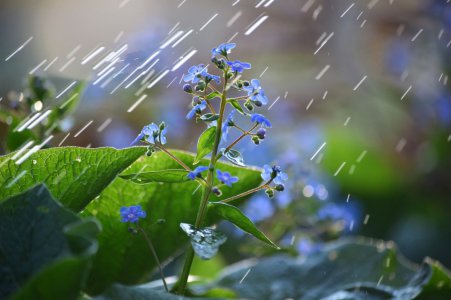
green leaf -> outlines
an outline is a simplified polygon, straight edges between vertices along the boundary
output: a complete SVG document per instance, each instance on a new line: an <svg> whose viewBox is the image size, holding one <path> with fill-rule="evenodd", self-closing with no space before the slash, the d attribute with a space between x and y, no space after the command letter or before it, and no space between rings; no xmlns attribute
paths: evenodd
<svg viewBox="0 0 451 300"><path fill-rule="evenodd" d="M208 213L211 214L217 215L217 216L229 221L242 230L250 234L256 238L273 247L279 250L279 247L272 242L264 233L259 230L251 220L236 207L225 203L217 202L209 202L209 208Z"/></svg>
<svg viewBox="0 0 451 300"><path fill-rule="evenodd" d="M216 126L212 126L203 132L200 136L198 140L197 147L197 154L194 160L194 164L198 164L200 160L201 159L212 151L214 144L216 133Z"/></svg>
<svg viewBox="0 0 451 300"><path fill-rule="evenodd" d="M101 222L103 230L99 237L99 251L94 261L93 270L89 280L89 292L94 294L102 292L106 287L115 282L127 284L136 284L145 280L156 266L154 261L150 258L149 250L145 241L141 236L130 234L128 230L128 225L120 222L119 210L122 206L141 205L142 209L147 212L147 217L139 223L147 232L155 247L160 260L164 261L173 257L189 244L189 240L184 232L180 228L179 223L187 223L194 224L202 190L197 182L191 181L180 183L167 183L142 185L118 178L101 193L99 197L90 203L82 214L86 216L94 216ZM229 197L256 187L261 183L260 170L247 168L239 168L230 164L218 162L218 168L240 177L240 183L223 190L223 197ZM124 175L145 172L180 168L180 166L163 152L156 152L151 157L143 156L124 172ZM179 151L170 151L192 169L193 154ZM167 222L158 225L158 219L163 219ZM209 219L207 226L218 220ZM201 164L207 164L207 160L202 160Z"/></svg>
<svg viewBox="0 0 451 300"><path fill-rule="evenodd" d="M222 245L228 238L221 232L215 229L206 227L197 229L193 225L185 223L181 223L180 226L183 231L187 234L191 241L191 244L195 252L201 259L205 260L209 260L217 254L220 245Z"/></svg>
<svg viewBox="0 0 451 300"><path fill-rule="evenodd" d="M217 120L219 117L219 115L217 114L208 113L203 115L198 119L200 119L205 122L211 122Z"/></svg>
<svg viewBox="0 0 451 300"><path fill-rule="evenodd" d="M221 95L219 92L213 91L215 92L211 92L210 95L209 93L205 99L208 100L215 99L213 98L219 97L220 99Z"/></svg>
<svg viewBox="0 0 451 300"><path fill-rule="evenodd" d="M221 153L222 152L224 157L234 164L240 166L245 167L244 160L240 152L236 150L232 149L230 149L226 152L224 154L225 149L221 149Z"/></svg>
<svg viewBox="0 0 451 300"><path fill-rule="evenodd" d="M45 183L52 194L56 198L65 206L75 211L80 211L93 199L121 172L146 151L146 147L135 147L119 150L112 148L105 148L89 149L73 147L45 149L38 151L18 165L23 154L16 157L16 153L11 153L5 156L0 157L0 201L6 198L20 193L39 183Z"/></svg>
<svg viewBox="0 0 451 300"><path fill-rule="evenodd" d="M119 175L121 178L132 181L132 182L140 184L145 184L155 182L160 182L173 183L189 181L190 180L187 176L187 171L183 169L167 169L169 170L154 171L144 172L132 174L127 174Z"/></svg>
<svg viewBox="0 0 451 300"><path fill-rule="evenodd" d="M238 100L231 98L233 99L228 99L227 101L236 109L242 114L245 115L247 115L247 113L245 113L241 105Z"/></svg>
<svg viewBox="0 0 451 300"><path fill-rule="evenodd" d="M369 299L373 300L392 299L451 299L451 274L441 266L426 259L422 266L415 265L396 253L393 243L363 239L347 239L328 245L322 252L309 256L304 260L283 256L277 256L252 262L246 261L241 266L235 265L232 270L224 270L223 275L217 282L211 285L226 287L236 291L239 298L254 299L284 299L288 298L308 300L319 299L353 299L360 300Z"/></svg>
<svg viewBox="0 0 451 300"><path fill-rule="evenodd" d="M1 299L16 292L12 299L16 300L25 299L78 299L79 294L86 281L92 257L97 250L96 236L100 230L99 224L94 219L82 219L53 200L49 192L44 185L39 185L23 193L12 197L0 203L0 266L0 279L0 293Z"/></svg>

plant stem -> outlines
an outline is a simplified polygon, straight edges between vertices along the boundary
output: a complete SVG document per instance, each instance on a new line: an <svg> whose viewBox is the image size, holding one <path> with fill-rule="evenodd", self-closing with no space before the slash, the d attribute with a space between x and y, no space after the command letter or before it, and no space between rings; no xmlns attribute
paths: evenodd
<svg viewBox="0 0 451 300"><path fill-rule="evenodd" d="M224 153L228 152L232 147L233 147L240 141L245 137L251 133L258 125L259 124L255 124L252 128L245 132L233 142L224 150Z"/></svg>
<svg viewBox="0 0 451 300"><path fill-rule="evenodd" d="M160 144L155 144L155 146L164 152L169 156L181 166L187 171L190 172L192 171L186 164L176 157L171 153L165 147Z"/></svg>
<svg viewBox="0 0 451 300"><path fill-rule="evenodd" d="M143 235L148 245L148 246L152 253L157 264L164 287L167 293L168 292L169 292L168 288L163 271L161 265L154 247L149 237L142 227L141 228L138 224L137 228Z"/></svg>
<svg viewBox="0 0 451 300"><path fill-rule="evenodd" d="M219 117L217 121L215 140L214 142L210 160L208 173L206 179L207 185L203 189L202 196L200 204L195 223L195 228L198 228L202 226L206 213L209 198L213 186L214 172L219 144L221 139L223 118L225 109L227 102L227 85L228 81L227 77L228 69L224 69L224 83L221 98L219 113ZM194 252L191 246L186 256L184 266L178 282L178 294L184 294L187 284L187 282L194 257Z"/></svg>
<svg viewBox="0 0 451 300"><path fill-rule="evenodd" d="M223 200L221 200L218 202L226 203L230 202L236 199L249 195L258 191L265 188L269 187L269 185L273 180L272 178L265 183L255 188L249 190L240 194L233 196Z"/></svg>

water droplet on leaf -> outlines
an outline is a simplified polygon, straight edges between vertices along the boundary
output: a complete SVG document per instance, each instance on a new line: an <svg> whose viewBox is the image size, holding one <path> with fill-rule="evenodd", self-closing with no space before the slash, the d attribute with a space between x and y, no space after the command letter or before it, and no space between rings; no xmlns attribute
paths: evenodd
<svg viewBox="0 0 451 300"><path fill-rule="evenodd" d="M205 227L207 228L196 229L193 225L185 223L181 223L180 226L185 233L190 237L193 249L198 256L202 259L207 260L212 258L217 253L219 246L225 242L227 238L223 233L212 228Z"/></svg>

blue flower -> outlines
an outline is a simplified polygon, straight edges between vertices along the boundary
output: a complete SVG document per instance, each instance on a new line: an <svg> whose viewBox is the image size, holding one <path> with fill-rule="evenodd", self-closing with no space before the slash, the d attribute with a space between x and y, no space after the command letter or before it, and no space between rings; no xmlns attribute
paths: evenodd
<svg viewBox="0 0 451 300"><path fill-rule="evenodd" d="M193 107L188 113L186 116L186 119L190 119L197 113L201 113L207 106L206 101L203 100L198 104Z"/></svg>
<svg viewBox="0 0 451 300"><path fill-rule="evenodd" d="M195 180L196 177L201 177L201 173L209 169L208 168L207 166L198 166L192 171L187 174L187 177L192 180Z"/></svg>
<svg viewBox="0 0 451 300"><path fill-rule="evenodd" d="M129 222L134 223L138 222L139 218L145 218L146 216L146 212L142 210L141 206L139 205L133 205L135 206L125 207L125 206L120 208L121 222Z"/></svg>
<svg viewBox="0 0 451 300"><path fill-rule="evenodd" d="M213 56L220 55L227 56L228 53L230 53L230 50L236 47L236 44L234 43L222 43L217 47L212 49L212 54Z"/></svg>
<svg viewBox="0 0 451 300"><path fill-rule="evenodd" d="M166 145L166 139L165 135L167 132L166 126L163 130L160 131L160 127L154 123L151 123L151 124L144 126L139 135L132 141L131 145L133 145L145 138L145 140L151 144L160 143L164 145L165 143Z"/></svg>
<svg viewBox="0 0 451 300"><path fill-rule="evenodd" d="M223 172L218 169L217 172L217 177L219 181L228 186L231 187L232 184L238 181L238 177L230 176L232 175L228 172Z"/></svg>
<svg viewBox="0 0 451 300"><path fill-rule="evenodd" d="M202 77L202 76L206 76L204 75L209 73L207 73L207 68L202 64L198 64L200 65L190 67L188 70L188 74L184 76L183 80L186 82L198 83Z"/></svg>
<svg viewBox="0 0 451 300"><path fill-rule="evenodd" d="M230 127L234 125L233 119L235 111L236 110L232 110L229 114L228 116L224 122L222 126L222 138L223 142L226 142L228 134L229 127Z"/></svg>
<svg viewBox="0 0 451 300"><path fill-rule="evenodd" d="M266 105L268 102L267 96L265 95L264 91L260 85L260 81L256 79L252 79L249 86L244 86L243 89L248 92L248 95L251 101L255 102L259 102L263 105Z"/></svg>
<svg viewBox="0 0 451 300"><path fill-rule="evenodd" d="M282 184L282 181L286 181L288 179L288 175L286 173L282 172L280 167L278 166L274 166L272 167L268 165L264 165L264 172L262 172L261 176L263 180L268 181L272 179L275 184Z"/></svg>
<svg viewBox="0 0 451 300"><path fill-rule="evenodd" d="M272 126L269 120L264 116L260 114L252 114L251 117L251 121L260 124L269 128L272 127Z"/></svg>
<svg viewBox="0 0 451 300"><path fill-rule="evenodd" d="M238 60L234 60L236 61L227 61L227 63L230 67L231 66L232 71L235 72L242 73L244 69L251 69L251 65L250 63L242 62Z"/></svg>
<svg viewBox="0 0 451 300"><path fill-rule="evenodd" d="M213 80L218 84L222 83L221 82L220 77L216 75L210 74L205 72L204 77L205 75L205 79L208 83L209 82Z"/></svg>

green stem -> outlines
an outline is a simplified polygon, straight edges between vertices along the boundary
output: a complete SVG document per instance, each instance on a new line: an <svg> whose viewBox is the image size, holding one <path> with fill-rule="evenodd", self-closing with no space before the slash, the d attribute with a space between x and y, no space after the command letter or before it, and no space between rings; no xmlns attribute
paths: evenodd
<svg viewBox="0 0 451 300"><path fill-rule="evenodd" d="M247 191L236 195L223 200L221 200L218 202L226 203L230 202L234 200L251 194L261 190L265 188L269 187L269 185L273 180L274 179L270 179L270 180L263 184L255 188L251 189Z"/></svg>
<svg viewBox="0 0 451 300"><path fill-rule="evenodd" d="M157 264L164 287L167 293L168 292L169 292L168 288L163 271L158 257L154 247L149 237L142 227L141 228L138 224L137 228L143 235L146 241L148 246L151 251L154 258Z"/></svg>
<svg viewBox="0 0 451 300"><path fill-rule="evenodd" d="M223 152L224 153L226 153L240 141L245 137L251 133L258 125L259 124L255 124L252 128L247 131L243 132L243 134L239 137L226 148ZM218 160L222 155L222 153L218 155Z"/></svg>
<svg viewBox="0 0 451 300"><path fill-rule="evenodd" d="M222 130L222 125L224 113L227 102L227 92L226 90L228 81L227 76L228 69L224 69L224 82L219 112L219 117L217 121L215 140L214 142L210 160L209 168L206 180L207 185L204 187L200 204L195 223L195 228L201 227L204 221L207 209L209 197L213 186L214 172L216 162L216 158L221 138ZM184 295L187 284L187 282L194 257L194 252L191 246L186 256L184 266L178 282L178 294Z"/></svg>

